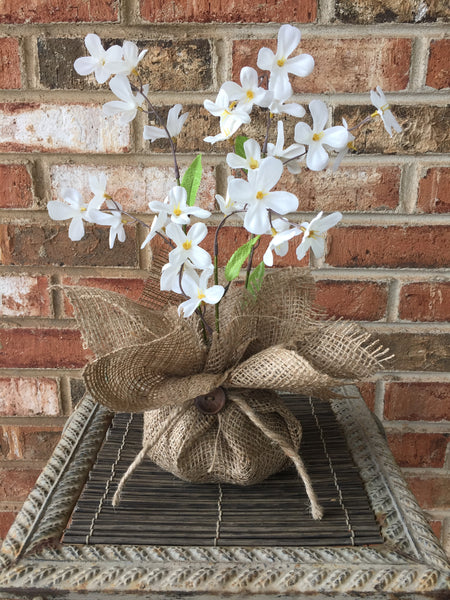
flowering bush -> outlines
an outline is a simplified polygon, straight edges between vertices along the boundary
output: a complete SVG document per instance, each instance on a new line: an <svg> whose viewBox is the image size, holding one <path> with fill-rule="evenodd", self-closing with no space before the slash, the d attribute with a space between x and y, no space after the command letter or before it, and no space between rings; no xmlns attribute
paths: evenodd
<svg viewBox="0 0 450 600"><path fill-rule="evenodd" d="M84 42L91 56L76 59L74 69L81 75L93 74L99 83L109 82L110 89L118 99L106 103L103 107L104 115L120 115L120 123L130 123L141 110L160 125L145 125L143 135L145 140L167 139L173 156L175 184L163 201L150 201L149 208L156 216L150 226L140 221L149 231L142 245L143 248L156 236L162 237L170 248L168 262L162 269L161 288L182 295L178 310L185 318L197 313L205 325L205 332L211 328L204 320L205 304L216 305L216 329L219 329L219 305L229 286L219 285L218 262L218 233L231 215L240 215L250 239L229 257L224 275L228 282L235 280L247 260L246 286L253 294L260 288L265 268L273 266L273 253L285 257L290 243L297 243L296 256L301 261L310 248L316 257L324 256L326 231L341 221L342 216L338 211L324 217L322 211L310 222L299 223L290 217L298 209L299 201L292 192L276 189L285 167L293 174L300 174L303 168L318 172L326 168L332 155L332 169L336 170L345 154L353 148L357 130L374 119L380 118L389 134L402 130L391 112L382 90L371 91L371 101L377 110L351 128L344 119L342 125L327 127L328 109L323 100L313 100L308 104L313 126L299 120L295 127L294 142L285 149L282 114L301 120L307 110L290 100L293 92L289 76L306 77L314 70L314 59L308 54L292 55L299 45L301 32L291 25L284 25L279 29L276 53L267 48L260 48L256 66L264 72L261 76L249 65L241 69L240 84L229 80L222 85L215 101L204 100L204 108L219 119L219 134L204 138L211 144L234 137L234 151L227 155L227 164L235 173L229 176L225 198L217 194L216 199L223 217L216 231L213 257L200 246L208 231L200 220L191 225L191 218L199 220L209 218L210 212L194 205L202 174L201 155L197 156L181 178L176 151L176 139L188 117L179 103L170 109L165 123L149 99L149 86L143 83L138 70L146 51L140 52L133 42L125 41L122 47L115 45L105 50L98 35L88 34ZM87 203L75 189L64 190L61 200L48 202L48 213L53 220L71 220L68 237L75 242L84 236L84 221L110 227L109 245L125 240L124 223L139 220L123 210L120 204L107 194L105 174L89 178L93 196ZM250 123L253 106L261 107L267 114L266 136L262 143L236 134L242 125ZM253 265L253 252L262 235L271 237L261 264ZM270 130L276 126L276 144L269 142Z"/></svg>

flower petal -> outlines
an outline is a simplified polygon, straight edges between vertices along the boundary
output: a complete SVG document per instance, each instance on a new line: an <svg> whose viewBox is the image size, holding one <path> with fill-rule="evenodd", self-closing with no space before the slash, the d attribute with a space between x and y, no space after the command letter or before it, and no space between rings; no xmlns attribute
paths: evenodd
<svg viewBox="0 0 450 600"><path fill-rule="evenodd" d="M65 220L73 217L74 213L74 209L66 203L57 200L55 201L48 201L47 207L48 213L51 219L56 220Z"/></svg>
<svg viewBox="0 0 450 600"><path fill-rule="evenodd" d="M294 139L297 143L304 144L310 144L312 140L313 132L310 126L307 123L301 122L296 124L294 134Z"/></svg>
<svg viewBox="0 0 450 600"><path fill-rule="evenodd" d="M285 24L280 27L278 34L277 56L287 58L297 47L300 42L301 37L301 33L299 29L288 24Z"/></svg>
<svg viewBox="0 0 450 600"><path fill-rule="evenodd" d="M275 58L273 51L266 47L262 47L259 51L257 59L257 65L259 69L266 70L271 70L272 66L274 62Z"/></svg>
<svg viewBox="0 0 450 600"><path fill-rule="evenodd" d="M309 147L306 157L306 163L308 168L313 171L319 171L325 168L328 162L329 158L328 154L321 144L315 143Z"/></svg>
<svg viewBox="0 0 450 600"><path fill-rule="evenodd" d="M69 237L72 241L78 241L82 239L84 235L84 225L81 216L77 216L72 219L69 229L68 233Z"/></svg>
<svg viewBox="0 0 450 600"><path fill-rule="evenodd" d="M102 57L104 53L104 50L101 41L100 37L96 34L92 33L88 33L85 38L85 45L89 53L94 57L98 59Z"/></svg>
<svg viewBox="0 0 450 600"><path fill-rule="evenodd" d="M309 107L313 120L313 128L314 132L322 132L324 129L328 119L328 110L326 105L323 101L319 100L313 100L309 103Z"/></svg>
<svg viewBox="0 0 450 600"><path fill-rule="evenodd" d="M74 64L74 68L76 72L80 75L85 76L90 74L94 71L97 66L98 62L95 58L90 56L88 57L81 57L75 60Z"/></svg>
<svg viewBox="0 0 450 600"><path fill-rule="evenodd" d="M158 127L145 125L143 133L143 139L148 140L152 142L158 139L167 138L167 132L163 129Z"/></svg>
<svg viewBox="0 0 450 600"><path fill-rule="evenodd" d="M285 67L289 73L291 73L297 76L304 77L310 75L314 68L314 60L312 56L308 54L301 54L301 55L288 59L285 64Z"/></svg>

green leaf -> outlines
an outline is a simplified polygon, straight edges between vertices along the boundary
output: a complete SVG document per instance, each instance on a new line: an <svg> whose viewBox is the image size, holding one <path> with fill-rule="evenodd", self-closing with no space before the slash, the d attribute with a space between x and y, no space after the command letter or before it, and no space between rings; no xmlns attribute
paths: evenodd
<svg viewBox="0 0 450 600"><path fill-rule="evenodd" d="M254 269L251 273L248 280L248 288L250 292L253 296L256 296L261 288L265 271L265 266L264 262L260 262Z"/></svg>
<svg viewBox="0 0 450 600"><path fill-rule="evenodd" d="M244 143L249 139L245 136L237 136L235 140L235 153L239 156L243 158L245 158Z"/></svg>
<svg viewBox="0 0 450 600"><path fill-rule="evenodd" d="M202 175L201 155L199 154L193 161L186 171L181 182L181 186L185 188L187 192L187 204L192 207L195 203L195 202Z"/></svg>
<svg viewBox="0 0 450 600"><path fill-rule="evenodd" d="M252 248L260 238L260 235L257 235L249 240L235 251L229 260L225 268L225 276L228 281L232 281L238 277L241 268L243 264L248 257L250 253Z"/></svg>

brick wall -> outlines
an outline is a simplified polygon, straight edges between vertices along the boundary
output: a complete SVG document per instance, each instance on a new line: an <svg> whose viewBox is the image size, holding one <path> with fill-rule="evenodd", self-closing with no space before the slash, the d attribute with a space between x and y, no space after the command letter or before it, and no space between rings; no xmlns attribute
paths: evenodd
<svg viewBox="0 0 450 600"><path fill-rule="evenodd" d="M449 437L450 403L449 344L450 283L448 277L450 247L449 76L448 3L444 0L269 0L252 4L241 0L207 2L148 0L31 0L25 3L4 0L0 5L0 288L2 323L0 331L0 426L2 430L0 468L0 536L4 534L57 440L67 415L81 395L80 372L90 354L83 349L70 306L50 284L74 281L118 290L138 298L149 261L148 250L138 251L144 233L139 226L129 229L126 243L108 251L106 232L91 228L82 243L70 243L65 225L48 220L46 205L65 185L85 189L89 174L101 167L109 176L109 188L125 208L148 220L147 201L161 198L171 181L170 158L158 143L148 149L141 138L143 120L113 130L101 113L101 103L111 99L109 92L72 71L73 60L83 53L83 37L93 31L105 39L132 39L149 48L142 69L162 109L180 101L192 114L180 138L181 165L189 164L197 147L206 152L202 206L212 208L215 190L224 192L226 143L209 148L201 139L216 132L217 124L201 107L205 97L213 98L222 81L236 75L243 64L253 64L258 47L272 43L280 22L299 22L306 50L314 55L317 67L311 77L296 82L299 102L306 104L315 94L330 90L329 100L336 123L344 116L351 122L369 111L368 88L382 85L405 131L391 140L377 127L369 127L359 142L360 154L345 160L339 172L306 173L301 180L286 175L285 183L299 195L302 210L309 216L318 209L343 211L344 223L330 234L325 261L310 263L318 284L318 298L331 314L360 321L397 353L392 369L360 387L367 403L384 423L391 448L413 490L446 546L450 550ZM230 244L239 232L230 226L224 235ZM256 118L252 132L261 131L262 125Z"/></svg>

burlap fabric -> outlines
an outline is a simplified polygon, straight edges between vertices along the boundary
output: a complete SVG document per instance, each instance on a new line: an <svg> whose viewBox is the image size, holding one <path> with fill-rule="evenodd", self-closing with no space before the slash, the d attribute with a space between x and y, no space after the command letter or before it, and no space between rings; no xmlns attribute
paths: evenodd
<svg viewBox="0 0 450 600"><path fill-rule="evenodd" d="M88 390L96 400L114 411L137 412L145 410L144 450L160 466L189 481L223 481L245 485L259 482L286 465L286 456L292 459L305 483L316 517L320 511L298 454L302 429L293 416L273 394L249 392L244 390L275 390L323 396L344 379L363 379L379 369L386 353L378 344L369 344L369 335L354 324L322 320L312 307L314 285L308 270L291 268L271 271L265 277L259 293L254 297L243 287L232 288L220 304L220 333L214 332L209 343L205 343L197 315L187 319L179 317L175 305L157 310L132 301L116 293L85 287L69 287L66 291L73 305L86 344L98 357L85 368L84 377ZM195 408L193 398L209 393L219 386L226 388L229 398L224 410L217 415L203 415ZM204 314L207 321L214 325L214 307Z"/></svg>

